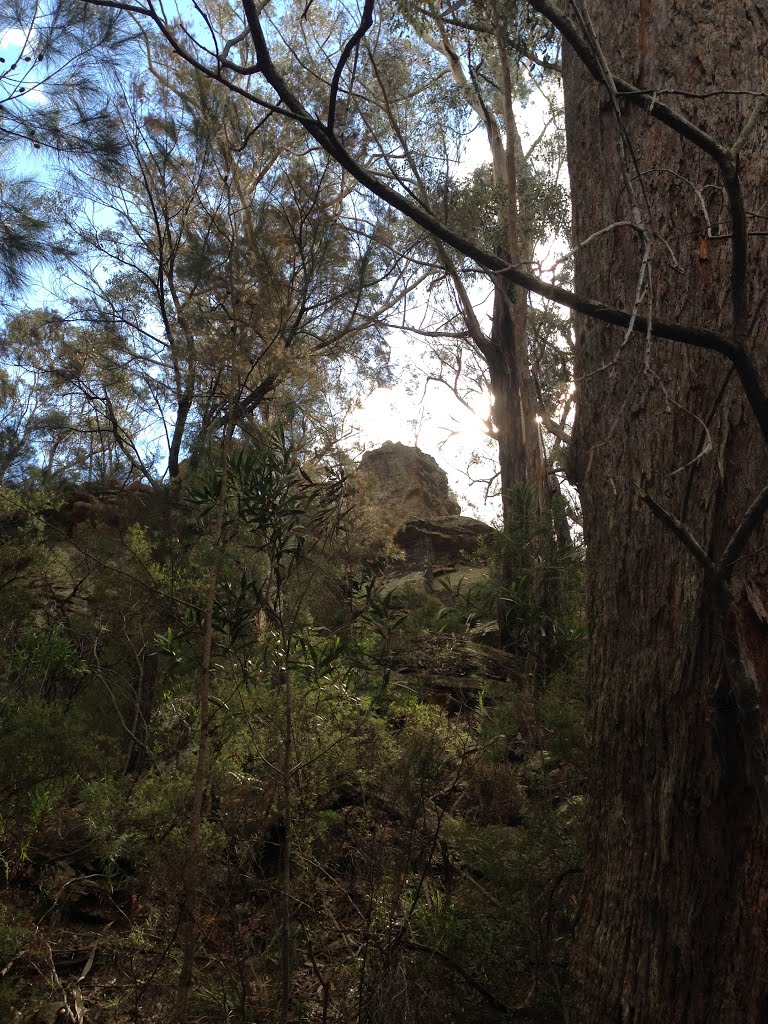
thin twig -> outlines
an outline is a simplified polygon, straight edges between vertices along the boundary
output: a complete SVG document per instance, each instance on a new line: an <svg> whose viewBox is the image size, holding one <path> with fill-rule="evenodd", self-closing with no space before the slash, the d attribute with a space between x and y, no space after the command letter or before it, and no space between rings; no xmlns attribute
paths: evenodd
<svg viewBox="0 0 768 1024"><path fill-rule="evenodd" d="M758 97L751 113L744 125L737 139L731 148L731 156L736 158L744 147L759 120L768 107L768 95L765 90L768 89L768 83L765 84L764 91Z"/></svg>
<svg viewBox="0 0 768 1024"><path fill-rule="evenodd" d="M402 944L409 949L426 954L438 959L448 966L462 978L466 984L480 994L493 1008L506 1015L508 1020L523 1019L512 1007L505 1003L482 982L475 977L455 959L437 948L407 938Z"/></svg>

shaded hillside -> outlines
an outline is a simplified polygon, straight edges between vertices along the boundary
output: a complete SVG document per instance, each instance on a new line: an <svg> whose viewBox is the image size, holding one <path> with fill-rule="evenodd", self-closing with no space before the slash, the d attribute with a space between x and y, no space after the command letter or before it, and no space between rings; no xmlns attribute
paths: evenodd
<svg viewBox="0 0 768 1024"><path fill-rule="evenodd" d="M204 600L215 554L213 517L223 475L211 465L170 494L146 490L31 497L8 491L2 509L1 580L6 597L0 743L3 803L0 1017L28 1024L160 1022L171 1019L180 969L179 926L193 885L195 934L191 1012L198 1021L476 1022L560 1019L559 982L567 959L580 865L582 762L578 608L559 625L569 646L562 671L549 679L531 678L526 651L503 652L493 647L497 585L494 530L439 507L436 519L415 497L424 481L417 474L400 518L388 514L391 543L402 547L372 572L343 531L371 514L370 497L356 484L358 511L339 517L345 498L334 479L312 479L277 441L269 452L239 454L227 472L223 554L212 604L213 652L201 827L193 862L188 818L201 733L200 668L206 622ZM427 459L414 449L405 453L412 465Z"/></svg>

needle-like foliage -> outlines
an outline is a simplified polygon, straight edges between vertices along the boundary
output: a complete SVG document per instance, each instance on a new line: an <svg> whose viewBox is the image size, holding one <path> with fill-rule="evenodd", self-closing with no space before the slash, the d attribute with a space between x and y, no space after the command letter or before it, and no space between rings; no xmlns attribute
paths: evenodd
<svg viewBox="0 0 768 1024"><path fill-rule="evenodd" d="M111 92L117 76L118 52L122 53L132 37L121 14L70 0L52 0L42 4L28 0L1 0L0 5L0 146L6 169L0 182L0 295L16 295L22 290L31 268L56 254L55 229L50 216L43 213L45 201L41 187L29 177L30 166L40 170L39 154L49 154L56 160L88 162L102 173L112 173L118 165L122 149L118 124L111 111ZM17 165L16 172L7 169L12 160Z"/></svg>

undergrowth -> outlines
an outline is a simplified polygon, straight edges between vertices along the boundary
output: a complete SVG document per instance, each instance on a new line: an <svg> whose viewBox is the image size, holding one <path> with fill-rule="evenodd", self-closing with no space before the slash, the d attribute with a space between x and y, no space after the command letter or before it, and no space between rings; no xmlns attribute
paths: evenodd
<svg viewBox="0 0 768 1024"><path fill-rule="evenodd" d="M248 505L235 494L217 614L198 894L197 946L191 1020L250 1024L286 1021L380 1024L562 1019L561 996L580 884L583 795L582 680L577 553L569 555L568 600L545 630L550 647L562 640L551 670L527 673L525 651L509 653L510 675L481 687L458 709L436 701L430 669L455 662L459 642L476 658L471 631L509 596L492 564L483 586L426 593L389 591L344 565L333 545L297 528L310 516L306 482L296 473L284 508L285 546L277 550L271 525L248 520ZM58 1000L92 1022L167 1021L172 1015L180 959L177 943L200 710L196 698L202 620L198 598L212 555L199 504L216 486L203 478L193 521L176 525L173 542L138 525L123 539L94 536L92 560L81 537L76 551L40 552L44 533L16 531L16 545L27 544L32 575L4 625L6 652L0 679L0 764L4 798L0 834L0 1019L31 1021ZM515 606L520 642L544 627L538 611L527 624L519 594ZM242 459L232 473L235 492L243 479L252 488L261 468ZM285 787L286 728L290 730L290 789ZM286 726L286 672L291 680L291 715ZM286 949L290 1001L285 1000ZM74 598L60 587L63 572Z"/></svg>

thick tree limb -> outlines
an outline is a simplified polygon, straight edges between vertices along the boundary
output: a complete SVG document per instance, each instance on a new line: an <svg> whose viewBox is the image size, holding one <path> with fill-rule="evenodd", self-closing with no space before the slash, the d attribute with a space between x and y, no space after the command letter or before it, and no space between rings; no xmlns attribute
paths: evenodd
<svg viewBox="0 0 768 1024"><path fill-rule="evenodd" d="M334 132L335 118L340 80L345 67L353 53L361 42L373 23L374 0L365 0L360 22L356 30L346 43L335 69L330 89L327 124L329 132Z"/></svg>
<svg viewBox="0 0 768 1024"><path fill-rule="evenodd" d="M253 1L243 0L263 76L279 97L286 109L331 156L360 183L381 199L489 272L503 276L512 283L603 322L626 328L632 326L635 331L661 339L670 340L717 352L729 358L735 357L736 348L730 339L721 333L702 328L654 319L651 324L647 319L576 294L564 288L544 281L511 265L500 257L486 251L447 227L429 213L410 201L358 163L321 121L310 114L295 95L274 65Z"/></svg>
<svg viewBox="0 0 768 1024"><path fill-rule="evenodd" d="M275 104L223 78L218 71L205 66L178 41L169 27L155 11L118 0L83 0L88 3L120 9L151 18L177 54L202 73L260 106L300 123L316 142L361 184L379 198L491 274L500 274L513 284L602 322L625 328L630 327L637 333L663 340L669 340L716 352L732 360L738 348L726 334L696 326L637 316L545 281L514 266L492 253L486 251L452 230L358 163L325 124L307 110L295 95L274 65L253 0L243 0L243 6L257 53L257 62L264 79L278 95L280 103ZM766 400L766 434L768 438L768 400Z"/></svg>

